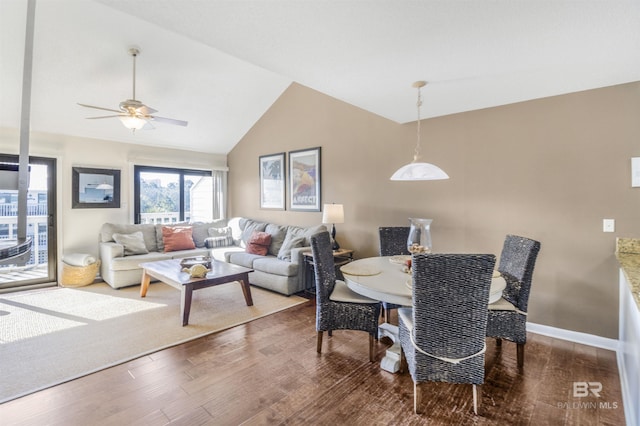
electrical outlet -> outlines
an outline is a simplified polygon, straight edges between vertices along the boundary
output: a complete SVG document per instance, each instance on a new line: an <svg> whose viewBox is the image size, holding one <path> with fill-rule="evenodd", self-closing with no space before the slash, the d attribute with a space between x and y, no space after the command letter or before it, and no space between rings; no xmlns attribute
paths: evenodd
<svg viewBox="0 0 640 426"><path fill-rule="evenodd" d="M615 220L613 219L603 219L603 232L615 232Z"/></svg>

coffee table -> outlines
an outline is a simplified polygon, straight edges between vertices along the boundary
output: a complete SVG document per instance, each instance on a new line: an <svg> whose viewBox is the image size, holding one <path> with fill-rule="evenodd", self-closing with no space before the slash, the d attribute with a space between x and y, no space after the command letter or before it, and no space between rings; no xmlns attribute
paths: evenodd
<svg viewBox="0 0 640 426"><path fill-rule="evenodd" d="M253 305L248 276L252 269L218 261L212 261L210 270L204 278L192 278L189 273L183 272L180 263L181 259L173 259L151 262L146 262L139 265L143 270L140 293L140 297L145 297L152 277L159 280L181 291L181 309L182 325L187 326L189 317L193 291L213 286L236 281L240 282L247 306Z"/></svg>

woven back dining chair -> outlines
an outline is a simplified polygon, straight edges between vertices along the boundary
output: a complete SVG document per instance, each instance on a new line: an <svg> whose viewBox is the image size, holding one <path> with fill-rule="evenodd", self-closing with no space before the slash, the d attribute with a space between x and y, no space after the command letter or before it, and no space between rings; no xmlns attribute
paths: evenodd
<svg viewBox="0 0 640 426"><path fill-rule="evenodd" d="M335 266L331 240L328 232L322 232L311 237L311 245L314 263L316 290L316 319L317 341L317 352L321 354L323 334L326 330L331 337L333 330L344 329L366 331L369 335L369 358L372 363L375 359L374 342L377 336L378 326L378 318L380 314L380 302L355 293L341 280L336 280Z"/></svg>
<svg viewBox="0 0 640 426"><path fill-rule="evenodd" d="M506 282L506 287L503 292L501 299L489 306L489 311L487 329L487 336L497 338L497 346L501 346L502 338L517 343L517 367L522 370L524 363L524 350L526 342L526 322L528 307L528 303L532 282L532 278L538 254L541 246L540 242L524 237L513 235L507 235L504 242L499 263L498 270Z"/></svg>
<svg viewBox="0 0 640 426"><path fill-rule="evenodd" d="M410 227L379 227L379 255L382 256L405 255L411 254L408 250L407 243L410 230ZM388 323L390 322L390 310L400 308L400 305L385 302L382 302L384 321Z"/></svg>
<svg viewBox="0 0 640 426"><path fill-rule="evenodd" d="M402 351L402 371L407 365L414 383L414 413L421 414L422 384L431 381L473 385L473 407L476 414L478 402L476 385L484 383L484 361L487 309L493 269L495 265L495 256L491 254L413 254L413 276L412 280L413 308L398 308L399 334Z"/></svg>

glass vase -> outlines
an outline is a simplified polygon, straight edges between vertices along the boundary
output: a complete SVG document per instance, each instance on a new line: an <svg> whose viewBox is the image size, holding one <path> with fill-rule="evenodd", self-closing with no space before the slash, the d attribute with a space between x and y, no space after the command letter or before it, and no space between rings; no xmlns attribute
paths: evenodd
<svg viewBox="0 0 640 426"><path fill-rule="evenodd" d="M410 253L430 253L432 248L431 236L430 231L430 226L433 219L410 218L410 229L407 244L407 248Z"/></svg>

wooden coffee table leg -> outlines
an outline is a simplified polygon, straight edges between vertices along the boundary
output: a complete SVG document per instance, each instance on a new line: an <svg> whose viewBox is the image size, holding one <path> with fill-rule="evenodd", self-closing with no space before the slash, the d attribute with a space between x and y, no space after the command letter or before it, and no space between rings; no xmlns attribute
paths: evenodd
<svg viewBox="0 0 640 426"><path fill-rule="evenodd" d="M150 283L151 277L143 268L143 273L141 281L141 285L140 294L141 297L145 297Z"/></svg>
<svg viewBox="0 0 640 426"><path fill-rule="evenodd" d="M192 299L193 287L191 284L184 284L182 288L181 295L181 307L182 325L184 326L188 325L189 318Z"/></svg>
<svg viewBox="0 0 640 426"><path fill-rule="evenodd" d="M243 279L239 280L244 296L247 306L253 306L253 304L250 286L248 278L248 274L246 274Z"/></svg>

